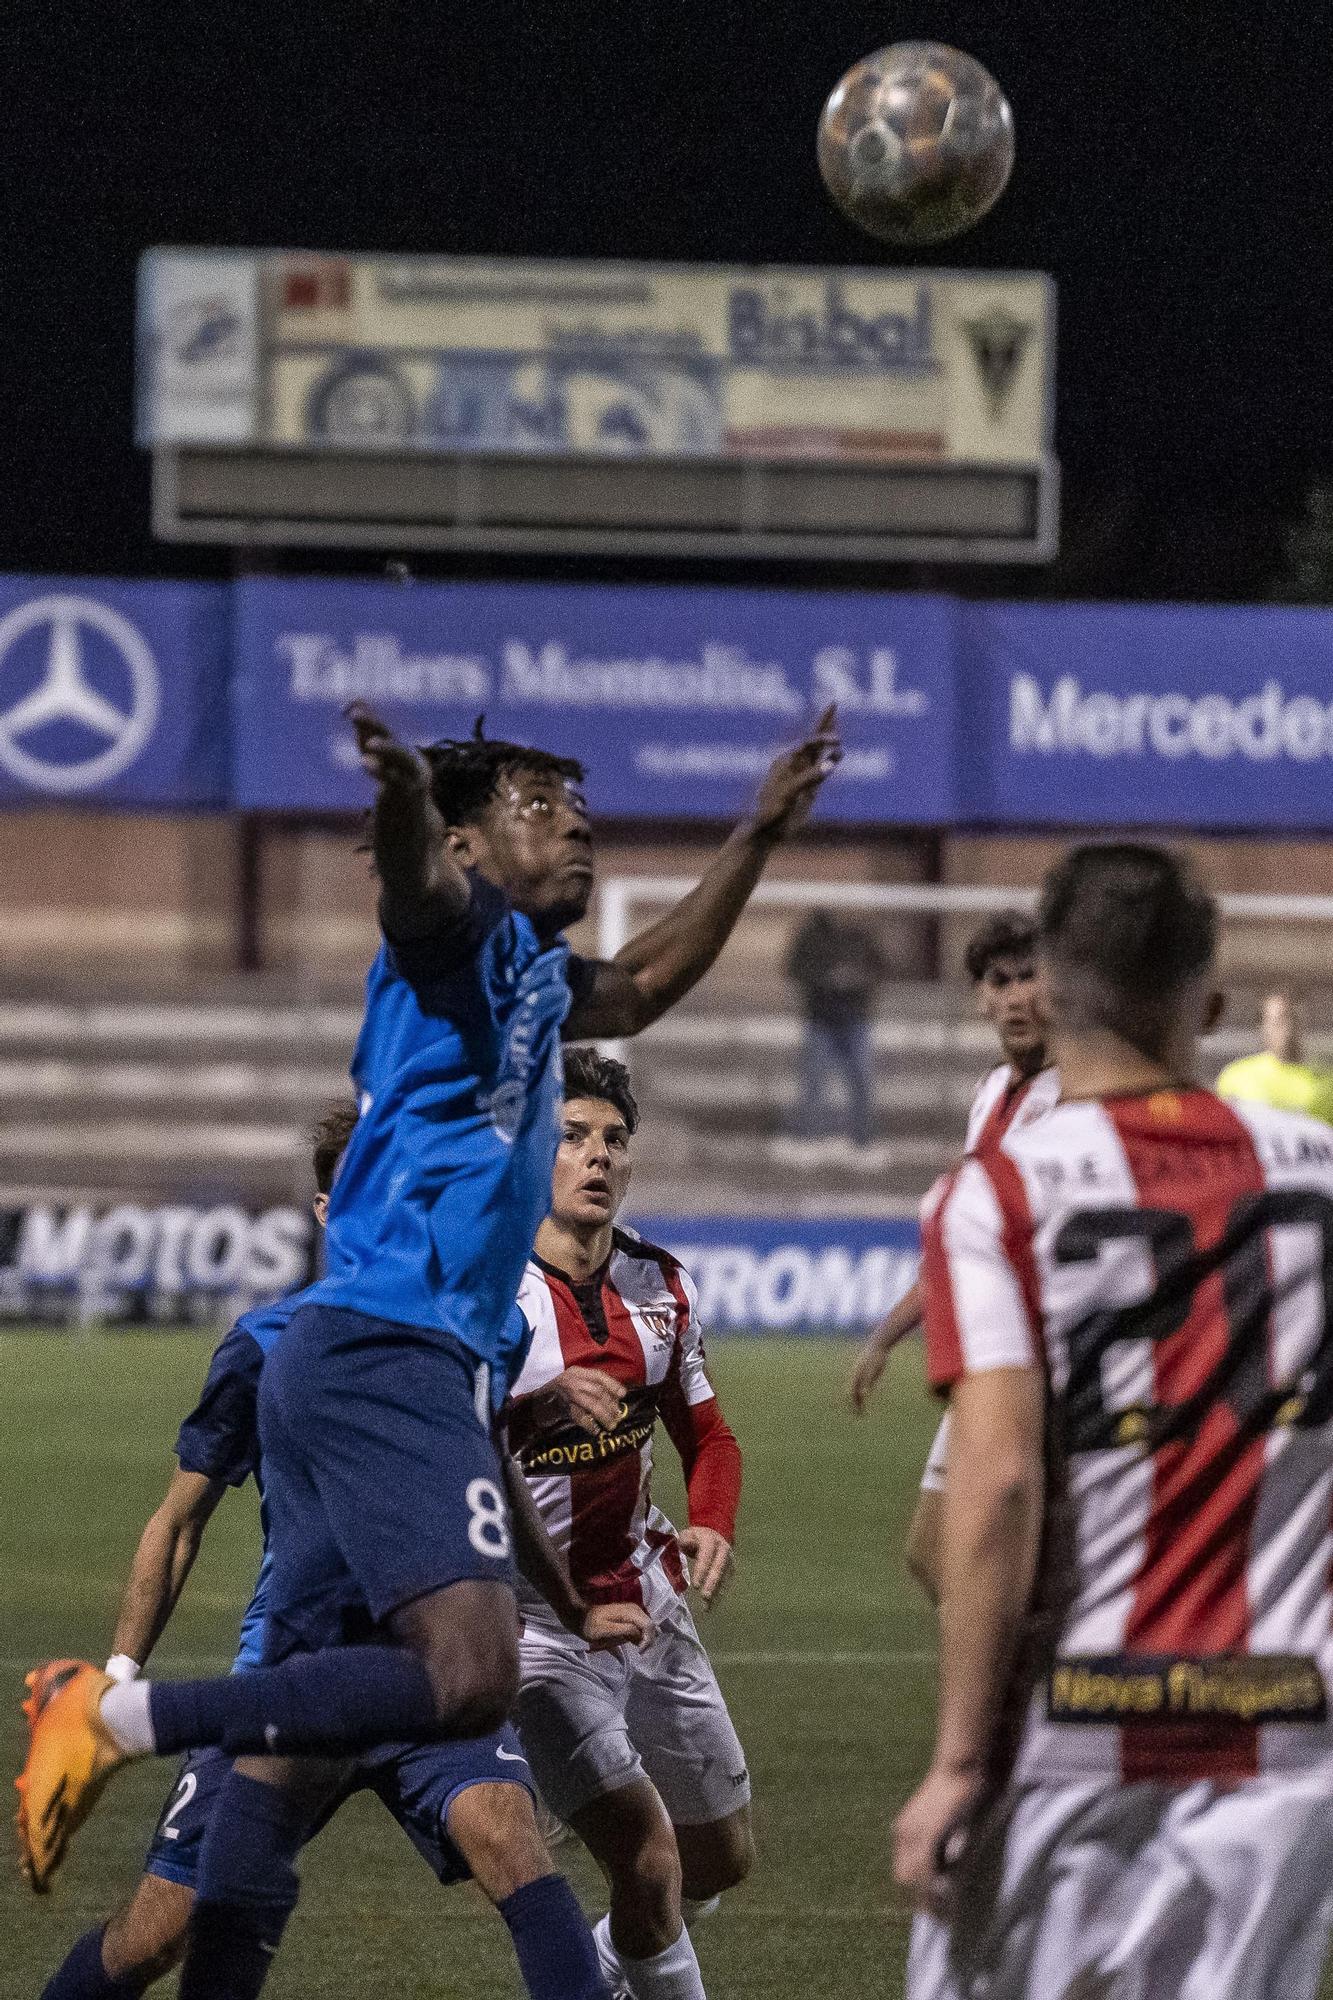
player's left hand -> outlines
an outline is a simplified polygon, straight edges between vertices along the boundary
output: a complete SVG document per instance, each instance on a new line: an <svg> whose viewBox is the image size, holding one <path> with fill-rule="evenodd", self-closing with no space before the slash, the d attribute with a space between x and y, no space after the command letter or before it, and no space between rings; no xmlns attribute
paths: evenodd
<svg viewBox="0 0 1333 2000"><path fill-rule="evenodd" d="M917 1908L941 1918L947 1917L954 1901L956 1864L985 1798L986 1780L977 1772L962 1773L933 1765L894 1823L894 1878Z"/></svg>
<svg viewBox="0 0 1333 2000"><path fill-rule="evenodd" d="M719 1592L732 1576L735 1566L732 1547L718 1531L702 1526L690 1526L679 1532L678 1541L689 1561L691 1586L701 1597L706 1609L710 1609Z"/></svg>
<svg viewBox="0 0 1333 2000"><path fill-rule="evenodd" d="M613 1650L625 1644L644 1650L654 1637L655 1627L646 1611L640 1606L630 1603L610 1603L589 1607L582 1620L581 1635L591 1650Z"/></svg>
<svg viewBox="0 0 1333 2000"><path fill-rule="evenodd" d="M808 817L820 788L841 759L843 753L835 704L830 704L820 717L813 732L800 745L777 756L760 788L752 820L756 832L781 839L802 827Z"/></svg>

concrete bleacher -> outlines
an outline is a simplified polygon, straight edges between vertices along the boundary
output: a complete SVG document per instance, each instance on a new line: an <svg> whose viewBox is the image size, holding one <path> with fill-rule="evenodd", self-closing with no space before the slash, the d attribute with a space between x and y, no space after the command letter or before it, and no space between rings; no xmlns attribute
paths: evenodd
<svg viewBox="0 0 1333 2000"><path fill-rule="evenodd" d="M112 999L72 990L59 997L0 1002L0 1200L186 1200L303 1201L308 1190L308 1130L329 1100L348 1091L347 1064L361 1013L350 989L313 996L276 978L237 979L175 997ZM820 1144L796 1144L786 1135L795 1099L801 1027L795 1012L745 1009L735 985L687 1004L630 1047L629 1056L645 1119L636 1164L635 1202L644 1211L892 1215L910 1212L932 1179L955 1155L974 1083L995 1058L992 1037L970 1015L968 994L956 983L899 983L888 989L874 1028L876 1143L861 1151L832 1136ZM1254 1045L1247 1026L1214 1037L1207 1053L1214 1066ZM1312 1046L1323 1058L1333 1057L1333 1037L1318 1036Z"/></svg>

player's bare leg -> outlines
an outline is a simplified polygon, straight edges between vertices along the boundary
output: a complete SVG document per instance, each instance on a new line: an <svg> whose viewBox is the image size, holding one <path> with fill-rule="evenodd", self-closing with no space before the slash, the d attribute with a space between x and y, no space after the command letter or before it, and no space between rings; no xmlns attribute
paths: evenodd
<svg viewBox="0 0 1333 2000"><path fill-rule="evenodd" d="M681 1857L674 1830L657 1790L647 1778L640 1778L600 1796L570 1815L570 1823L603 1869L610 1892L610 1914L595 1928L603 1969L614 1990L627 1990L637 2000L704 2000L704 1986L683 1916Z"/></svg>
<svg viewBox="0 0 1333 2000"><path fill-rule="evenodd" d="M907 1569L934 1605L939 1603L939 1560L942 1496L939 1491L924 1490L919 1493L906 1538L904 1558Z"/></svg>
<svg viewBox="0 0 1333 2000"><path fill-rule="evenodd" d="M508 1928L530 2000L601 2000L604 1990L587 1922L567 1880L555 1869L538 1825L534 1800L526 1787L512 1782L470 1785L451 1802L446 1817L447 1835Z"/></svg>
<svg viewBox="0 0 1333 2000"><path fill-rule="evenodd" d="M101 1952L103 1967L109 1981L134 1983L140 1992L175 1969L183 1957L195 1898L192 1888L147 1873L140 1879L129 1902L109 1918L103 1934Z"/></svg>
<svg viewBox="0 0 1333 2000"><path fill-rule="evenodd" d="M687 1924L702 1905L714 1904L721 1895L740 1884L750 1873L755 1855L751 1810L748 1803L727 1816L708 1822L673 1826L682 1872L682 1902Z"/></svg>
<svg viewBox="0 0 1333 2000"><path fill-rule="evenodd" d="M474 1880L492 1903L498 1905L515 1892L552 1873L550 1853L539 1830L532 1797L521 1785L503 1783L471 1785L451 1803L445 1820L448 1836L468 1865Z"/></svg>
<svg viewBox="0 0 1333 2000"><path fill-rule="evenodd" d="M149 1987L172 1972L183 1958L195 1896L189 1887L146 1873L136 1886L133 1896L103 1925L84 1933L71 1948L42 1991L41 2000L124 2000L126 1996L143 1994Z"/></svg>
<svg viewBox="0 0 1333 2000"><path fill-rule="evenodd" d="M427 1672L436 1696L438 1720L452 1736L486 1735L503 1726L516 1702L519 1683L518 1625L513 1594L506 1584L467 1579L430 1593L398 1609L388 1620L395 1639L414 1653Z"/></svg>

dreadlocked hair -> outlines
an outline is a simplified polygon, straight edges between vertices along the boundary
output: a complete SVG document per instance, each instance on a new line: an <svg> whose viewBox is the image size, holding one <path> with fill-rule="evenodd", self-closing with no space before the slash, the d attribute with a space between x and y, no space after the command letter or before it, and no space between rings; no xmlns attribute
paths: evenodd
<svg viewBox="0 0 1333 2000"><path fill-rule="evenodd" d="M443 739L422 748L431 772L431 797L448 826L475 822L494 797L505 775L517 772L581 784L585 769L575 759L484 735L484 716L478 716L471 737L460 739Z"/></svg>

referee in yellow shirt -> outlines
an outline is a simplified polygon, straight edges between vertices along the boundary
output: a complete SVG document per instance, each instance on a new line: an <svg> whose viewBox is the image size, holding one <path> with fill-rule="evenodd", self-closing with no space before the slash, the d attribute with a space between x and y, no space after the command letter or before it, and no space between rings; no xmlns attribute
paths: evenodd
<svg viewBox="0 0 1333 2000"><path fill-rule="evenodd" d="M1225 1098L1262 1102L1275 1108L1304 1112L1333 1125L1333 1072L1303 1062L1304 1017L1300 1002L1286 989L1275 989L1264 997L1261 1014L1262 1052L1230 1063L1217 1078L1216 1089Z"/></svg>

